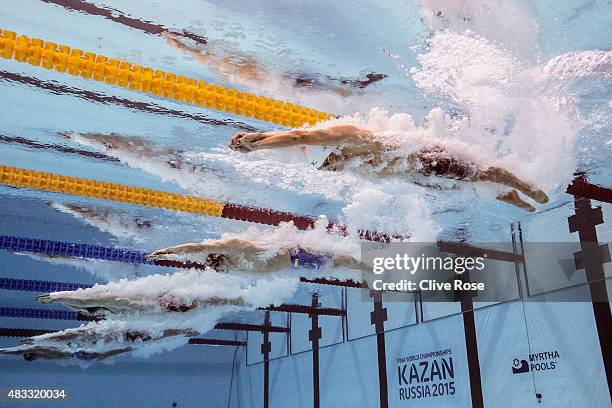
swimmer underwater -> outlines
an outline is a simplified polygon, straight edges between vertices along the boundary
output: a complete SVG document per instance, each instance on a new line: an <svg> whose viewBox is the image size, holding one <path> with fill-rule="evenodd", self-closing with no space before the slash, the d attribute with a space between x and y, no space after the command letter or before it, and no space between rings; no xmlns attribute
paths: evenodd
<svg viewBox="0 0 612 408"><path fill-rule="evenodd" d="M225 272L231 269L243 272L262 273L280 271L290 266L311 269L335 268L340 267L356 270L368 270L366 266L353 257L346 255L322 253L314 248L297 247L291 248L279 248L273 256L265 256L266 248L244 239L234 238L223 238L218 240L212 240L195 243L189 243L157 250L145 257L151 260L184 260L201 261L204 265L220 272Z"/></svg>
<svg viewBox="0 0 612 408"><path fill-rule="evenodd" d="M540 204L546 204L549 200L545 192L522 180L507 170L500 167L483 168L470 160L454 156L442 146L434 144L425 147L404 157L392 154L399 147L383 143L372 131L351 125L334 125L326 128L298 129L260 133L238 133L230 140L229 148L244 153L248 153L257 150L284 148L298 146L321 146L326 150L332 149L319 166L319 170L336 171L347 169L354 159L359 159L358 167L382 177L395 176L412 176L416 174L428 177L435 176L448 179L470 182L492 182L512 189L499 194L496 198L502 201L531 212L535 211L535 207L520 197L518 191ZM312 164L320 164L314 160Z"/></svg>
<svg viewBox="0 0 612 408"><path fill-rule="evenodd" d="M549 202L546 193L501 167L493 167L483 168L469 159L456 157L439 144L431 144L403 157L397 154L398 147L382 141L371 131L351 125L333 125L326 128L298 129L260 133L238 133L230 140L229 148L244 153L259 150L306 146L321 146L321 153L327 156L309 161L321 170L338 171L353 167L356 162L361 170L382 177L401 177L418 184L415 175L426 178L437 177L464 182L491 182L510 189L499 194L496 199L531 212L535 211L535 207L520 197L519 191L540 204ZM107 151L116 151L134 154L143 160L157 158L158 164L167 166L168 170L173 169L183 170L193 173L212 171L191 160L180 150L153 147L148 141L136 137L111 134L60 132L61 137L79 142L81 138L88 144L94 143Z"/></svg>
<svg viewBox="0 0 612 408"><path fill-rule="evenodd" d="M252 57L230 50L225 44L209 42L206 46L200 45L196 46L185 43L183 39L171 32L162 33L168 45L182 52L189 54L197 61L206 67L215 71L218 76L228 81L262 89L268 88L271 84L270 78L275 78L282 84L294 89L308 91L329 91L342 97L346 97L358 92L368 86L386 78L386 74L370 72L363 78L336 78L328 76L305 73L280 72L275 75L274 70Z"/></svg>
<svg viewBox="0 0 612 408"><path fill-rule="evenodd" d="M535 207L520 197L519 192L541 204L549 202L546 193L501 167L483 168L469 159L454 156L442 146L434 143L402 157L392 154L398 148L380 140L369 130L350 125L333 125L326 128L302 129L260 133L237 133L230 142L230 148L245 153L257 150L304 146L320 146L325 152L334 147L324 160L313 160L319 169L334 171L346 168L353 159L361 159L360 168L382 177L391 176L410 178L410 182L418 183L413 176L436 177L465 182L491 182L506 187L506 191L499 193L497 199L531 212L535 211ZM115 134L106 135L95 133L59 132L69 140L81 135L86 141L95 141L106 149L134 153L143 158L158 158L168 167L174 169L184 169L192 173L211 170L194 163L179 150L156 148L143 139ZM563 83L586 76L609 73L612 68L612 51L580 51L559 55L543 65L533 67L534 72L543 72L546 78ZM265 87L266 70L252 58L224 53L217 54L217 49L213 48L205 50L186 45L172 33L163 33L169 45L182 51L192 53L199 62L210 67L215 67L229 77L240 78L251 84L255 83ZM288 74L296 82L291 86L309 89L323 89L348 96L344 89L336 90L313 79L303 80ZM368 74L365 81L341 80L342 86L348 85L360 89L385 77L381 74Z"/></svg>
<svg viewBox="0 0 612 408"><path fill-rule="evenodd" d="M84 361L97 361L121 354L133 351L144 344L156 342L172 337L190 337L199 336L199 332L189 329L167 329L158 333L124 328L115 328L100 330L96 321L86 325L55 332L29 337L21 341L22 345L9 348L0 349L0 355L22 355L26 361L41 360L65 360L72 359Z"/></svg>

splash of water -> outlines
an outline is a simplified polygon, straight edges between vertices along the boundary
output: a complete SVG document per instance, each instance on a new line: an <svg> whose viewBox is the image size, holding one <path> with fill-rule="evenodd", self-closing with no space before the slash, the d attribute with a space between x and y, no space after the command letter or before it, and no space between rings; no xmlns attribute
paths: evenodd
<svg viewBox="0 0 612 408"><path fill-rule="evenodd" d="M52 293L51 297L60 297L70 304L69 299L90 299L95 303L95 298L118 299L130 299L141 307L136 311L106 316L106 320L84 324L79 327L33 337L29 339L28 343L8 350L26 350L32 347L49 347L69 353L81 352L102 353L127 347L133 348L132 355L145 358L157 353L171 350L187 344L189 334L163 338L164 331L168 330L201 333L206 333L226 314L237 311L253 310L273 304L280 304L296 291L299 281L296 276L289 278L259 279L255 280L235 275L219 274L209 271L190 270L169 275L153 275L133 280L124 279L104 285L96 285L90 288L73 291ZM209 305L181 313L164 313L159 310L159 299L165 297L174 299L187 304L212 298L231 299L239 297L245 301L244 306L221 305ZM125 342L124 335L127 331L141 333L152 338L147 341Z"/></svg>

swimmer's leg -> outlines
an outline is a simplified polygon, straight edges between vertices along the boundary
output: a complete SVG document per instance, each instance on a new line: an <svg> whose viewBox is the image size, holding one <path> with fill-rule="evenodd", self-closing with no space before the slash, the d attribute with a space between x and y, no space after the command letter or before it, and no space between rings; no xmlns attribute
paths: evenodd
<svg viewBox="0 0 612 408"><path fill-rule="evenodd" d="M356 270L368 271L368 266L356 259L350 256L340 255L332 255L332 267L343 267Z"/></svg>
<svg viewBox="0 0 612 408"><path fill-rule="evenodd" d="M99 358L98 356L97 360L100 360L108 358L117 355L133 351L133 347L124 347L126 348L122 348L99 353Z"/></svg>
<svg viewBox="0 0 612 408"><path fill-rule="evenodd" d="M535 208L531 205L525 201L520 198L516 190L509 191L511 192L502 193L496 197L499 200L530 212L534 212Z"/></svg>
<svg viewBox="0 0 612 408"><path fill-rule="evenodd" d="M534 207L520 199L516 190L519 190L536 201L542 204L548 202L548 198L544 192L521 180L507 170L497 167L490 167L485 170L478 169L476 165L472 163L459 160L449 155L441 147L433 146L413 154L408 158L409 162L417 162L420 166L419 172L425 176L434 175L446 178L473 182L480 181L486 181L501 184L512 188L512 192L500 194L497 198L498 199L529 211L534 211Z"/></svg>
<svg viewBox="0 0 612 408"><path fill-rule="evenodd" d="M327 79L334 80L338 81L344 85L349 85L355 88L362 89L370 85L386 78L389 75L372 72L366 75L364 79L359 79L339 78L341 79L333 78L328 76Z"/></svg>
<svg viewBox="0 0 612 408"><path fill-rule="evenodd" d="M331 91L343 97L351 96L352 92L348 87L338 86L320 81L316 76L306 74L294 75L287 74L283 76L289 81L293 82L293 86L298 89L309 89L321 91ZM340 82L345 85L349 82ZM333 78L325 77L330 80Z"/></svg>
<svg viewBox="0 0 612 408"><path fill-rule="evenodd" d="M496 167L489 167L487 170L478 172L476 176L476 181L488 181L498 183L510 187L519 191L541 204L548 203L549 199L545 192L536 188L530 184L521 180L510 172L502 168Z"/></svg>

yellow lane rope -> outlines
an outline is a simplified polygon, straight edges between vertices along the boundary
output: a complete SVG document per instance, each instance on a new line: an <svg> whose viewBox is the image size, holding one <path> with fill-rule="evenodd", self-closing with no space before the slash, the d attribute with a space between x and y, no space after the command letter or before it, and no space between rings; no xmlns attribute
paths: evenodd
<svg viewBox="0 0 612 408"><path fill-rule="evenodd" d="M167 209L220 217L225 204L214 200L188 196L176 193L165 192L113 183L73 177L0 165L0 184L75 195L98 198Z"/></svg>
<svg viewBox="0 0 612 408"><path fill-rule="evenodd" d="M125 185L121 184L67 176L51 173L0 165L0 185L28 188L43 191L47 191L109 200L185 212L269 225L278 225L283 222L292 222L298 229L305 230L313 228L319 217L297 214L266 208L257 207L196 197ZM367 240L388 242L390 238L405 238L401 236L392 236L380 232L365 230L357 230L359 237ZM336 231L343 234L347 233L347 227L330 221L327 227L330 232Z"/></svg>
<svg viewBox="0 0 612 408"><path fill-rule="evenodd" d="M88 52L36 38L30 38L24 35L18 35L13 31L0 30L0 57L14 60L72 75L90 79L162 97L234 114L291 127L297 127L307 124L311 125L332 118L330 114L291 103L252 94L159 70Z"/></svg>

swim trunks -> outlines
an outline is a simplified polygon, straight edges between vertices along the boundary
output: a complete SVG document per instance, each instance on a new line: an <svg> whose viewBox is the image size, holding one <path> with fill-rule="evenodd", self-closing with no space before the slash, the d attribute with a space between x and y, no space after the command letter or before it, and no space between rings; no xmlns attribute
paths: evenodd
<svg viewBox="0 0 612 408"><path fill-rule="evenodd" d="M426 147L415 153L410 156L410 161L414 161L416 171L423 175L428 176L432 175L450 179L471 181L475 179L478 169L476 165L468 161L462 161L455 158L442 148L437 145L432 147Z"/></svg>
<svg viewBox="0 0 612 408"><path fill-rule="evenodd" d="M80 360L89 361L96 360L100 358L102 356L98 353L92 352L79 351L74 353L73 352L73 357Z"/></svg>
<svg viewBox="0 0 612 408"><path fill-rule="evenodd" d="M290 251L291 263L292 267L297 268L316 269L320 269L329 266L331 262L331 257L324 255L318 255L312 254L300 248L295 248Z"/></svg>

